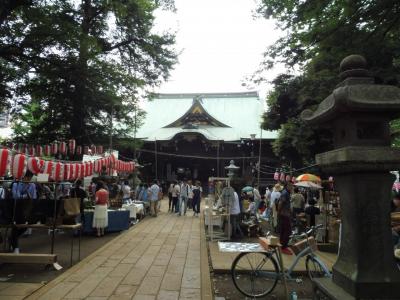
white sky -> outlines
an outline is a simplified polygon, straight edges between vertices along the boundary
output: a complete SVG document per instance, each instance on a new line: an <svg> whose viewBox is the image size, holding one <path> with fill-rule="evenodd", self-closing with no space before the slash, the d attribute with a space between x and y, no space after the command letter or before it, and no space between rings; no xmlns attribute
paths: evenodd
<svg viewBox="0 0 400 300"><path fill-rule="evenodd" d="M258 90L263 97L266 91L267 85L247 87L242 85L246 77L252 74L257 68L262 58L263 51L277 39L281 33L275 26L273 21L254 17L254 12L256 5L255 0L175 0L177 13L158 11L156 15L156 31L171 30L177 33L177 50L182 53L179 56L179 62L171 73L170 79L155 92L171 93L192 92L234 92L252 90ZM268 79L273 79L278 71L283 71L283 69L268 72Z"/></svg>

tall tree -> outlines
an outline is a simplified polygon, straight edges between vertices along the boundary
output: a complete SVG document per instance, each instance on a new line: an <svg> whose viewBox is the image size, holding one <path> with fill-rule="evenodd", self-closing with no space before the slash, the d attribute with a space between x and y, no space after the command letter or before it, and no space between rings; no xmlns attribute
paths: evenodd
<svg viewBox="0 0 400 300"><path fill-rule="evenodd" d="M283 63L289 68L296 68L292 75L283 74L278 76L273 82L273 91L268 95L267 102L269 107L265 116L264 127L268 129L280 129L279 137L274 144L275 153L280 156L293 161L298 165L312 161L315 153L322 152L330 147L329 136L324 132L314 133L316 128L310 128L303 123L299 117L299 113L306 107L313 107L330 94L339 81L339 64L344 57L350 54L360 54L366 57L376 82L399 85L400 63L400 2L395 0L330 0L326 1L310 0L259 0L258 12L266 18L276 19L278 27L287 33L265 52L265 58L262 69L268 69L279 63Z"/></svg>
<svg viewBox="0 0 400 300"><path fill-rule="evenodd" d="M55 138L64 137L74 137L80 142L105 141L108 134L109 118L111 113L115 121L115 134L121 137L126 137L132 127L137 126L138 120L142 114L136 114L139 96L146 96L148 89L157 85L168 76L169 72L176 60L176 55L173 49L174 35L169 33L157 34L153 32L154 10L162 6L173 9L173 1L135 0L84 0L80 1L50 0L23 1L20 6L11 6L0 26L0 62L7 67L4 72L8 77L3 94L0 86L0 96L4 104L10 98L19 118L16 128L16 134L20 139L50 141Z"/></svg>

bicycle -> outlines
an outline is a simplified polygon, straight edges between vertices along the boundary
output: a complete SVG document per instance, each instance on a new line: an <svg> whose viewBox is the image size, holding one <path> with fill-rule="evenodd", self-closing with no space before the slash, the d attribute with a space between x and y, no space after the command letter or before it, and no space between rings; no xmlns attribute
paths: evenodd
<svg viewBox="0 0 400 300"><path fill-rule="evenodd" d="M253 298L259 298L264 297L272 292L276 286L279 279L289 280L293 279L291 275L296 265L302 257L306 257L306 269L310 279L321 277L331 277L331 273L326 266L316 254L314 246L310 244L310 236L323 225L317 225L299 236L303 237L304 242L307 246L297 254L295 259L288 270L283 270L283 265L279 246L271 247L263 252L243 252L238 255L232 263L231 272L233 282L236 288L245 296Z"/></svg>

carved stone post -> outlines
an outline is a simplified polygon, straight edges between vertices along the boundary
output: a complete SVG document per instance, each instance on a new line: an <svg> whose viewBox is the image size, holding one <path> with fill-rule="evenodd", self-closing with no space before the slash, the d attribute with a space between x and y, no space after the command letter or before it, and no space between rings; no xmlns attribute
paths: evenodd
<svg viewBox="0 0 400 300"><path fill-rule="evenodd" d="M395 262L391 237L390 216L391 187L395 178L388 171L400 169L400 151L390 147L390 139L389 120L400 117L400 89L393 86L375 84L366 69L366 61L362 56L352 55L345 58L340 64L342 82L335 89L318 107L314 112L307 110L302 113L302 118L310 123L330 126L333 132L335 150L316 155L316 161L325 172L333 175L341 198L342 222L341 248L337 261L333 267L333 282L329 279L317 279L316 284L318 292L324 295L323 299L398 299L400 295L400 272Z"/></svg>

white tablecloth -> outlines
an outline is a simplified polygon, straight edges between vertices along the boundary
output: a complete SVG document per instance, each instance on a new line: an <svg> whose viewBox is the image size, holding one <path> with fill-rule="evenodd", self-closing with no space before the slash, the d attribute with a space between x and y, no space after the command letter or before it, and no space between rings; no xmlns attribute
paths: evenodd
<svg viewBox="0 0 400 300"><path fill-rule="evenodd" d="M143 204L139 204L133 203L131 204L124 204L122 205L122 209L127 210L130 212L130 218L132 218L136 219L137 214L142 213L144 212L144 208Z"/></svg>

